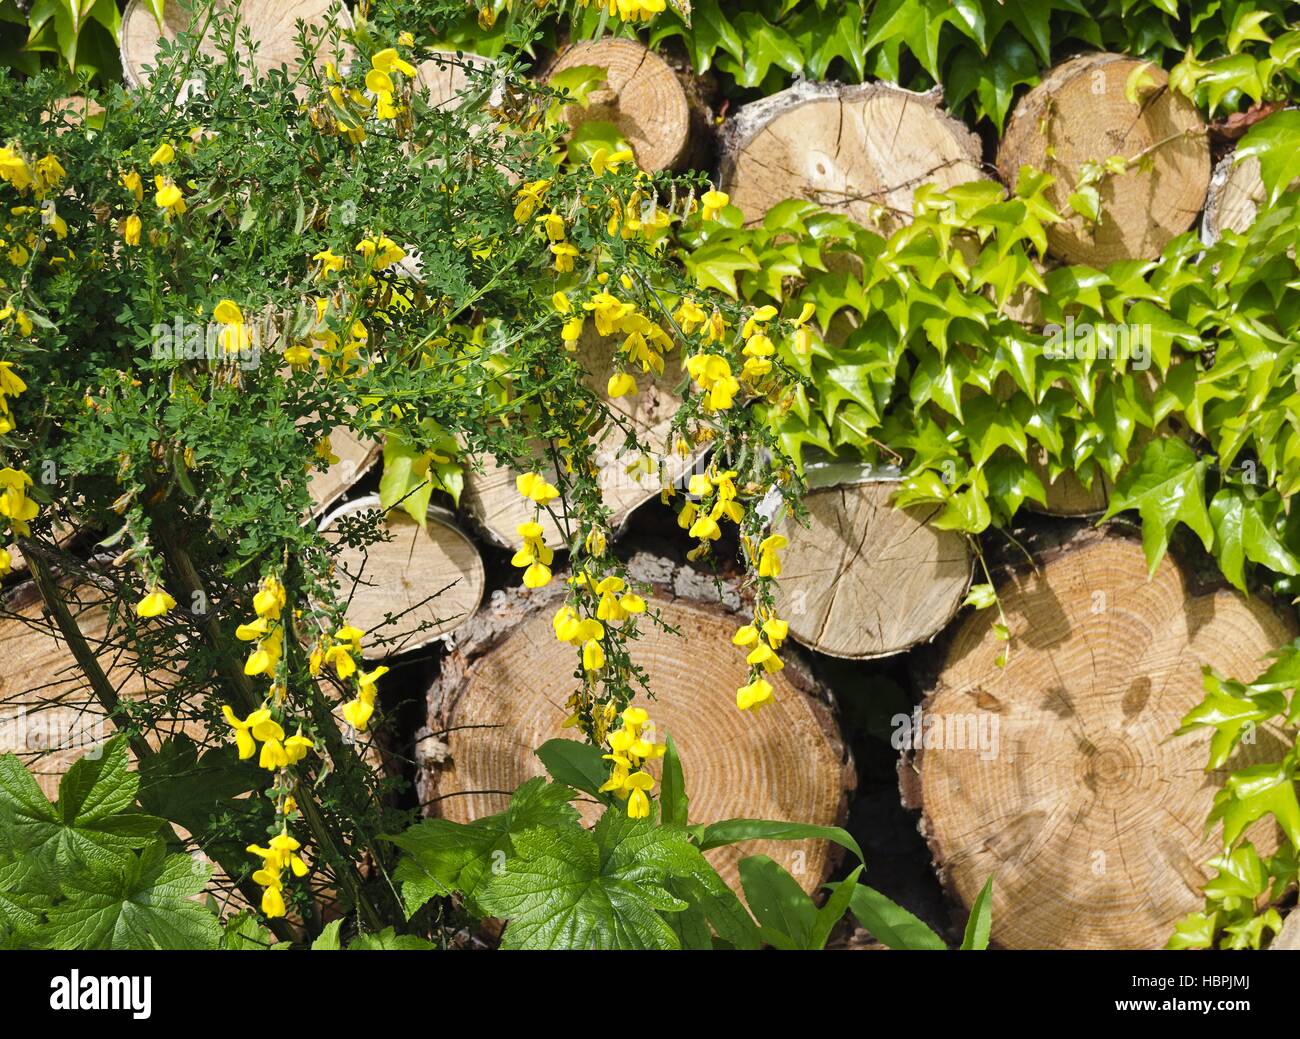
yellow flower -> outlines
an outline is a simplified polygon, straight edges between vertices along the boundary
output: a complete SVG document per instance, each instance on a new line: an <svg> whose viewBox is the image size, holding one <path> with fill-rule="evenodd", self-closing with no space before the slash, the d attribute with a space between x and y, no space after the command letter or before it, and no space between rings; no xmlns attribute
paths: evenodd
<svg viewBox="0 0 1300 1039"><path fill-rule="evenodd" d="M21 192L33 186L35 179L30 168L22 155L8 147L0 147L0 178L12 184L16 190Z"/></svg>
<svg viewBox="0 0 1300 1039"><path fill-rule="evenodd" d="M134 197L137 202L143 202L143 186L141 178L138 172L134 171L128 171L120 175L120 182Z"/></svg>
<svg viewBox="0 0 1300 1039"><path fill-rule="evenodd" d="M380 666L368 672L361 672L358 677L359 691L359 696L372 702L376 694L376 685L379 679L389 671L388 666Z"/></svg>
<svg viewBox="0 0 1300 1039"><path fill-rule="evenodd" d="M559 496L559 490L538 473L531 472L518 475L516 479L516 486L518 493L540 505L545 505ZM529 536L520 527L520 533L525 537ZM537 534L532 536L540 536L540 527Z"/></svg>
<svg viewBox="0 0 1300 1039"><path fill-rule="evenodd" d="M550 250L554 257L554 268L559 273L565 273L573 271L575 266L574 260L579 254L577 247L567 242L556 242L550 246Z"/></svg>
<svg viewBox="0 0 1300 1039"><path fill-rule="evenodd" d="M172 182L160 175L155 178L155 185L156 189L155 200L156 205L166 213L168 217L186 212L186 205L181 189Z"/></svg>
<svg viewBox="0 0 1300 1039"><path fill-rule="evenodd" d="M365 635L364 631L350 624L346 624L334 633L333 637L337 642L344 643L350 646L353 653L361 653L361 642Z"/></svg>
<svg viewBox="0 0 1300 1039"><path fill-rule="evenodd" d="M295 764L304 758L306 754L314 745L313 741L302 734L300 728L293 736L284 741L284 749L290 765Z"/></svg>
<svg viewBox="0 0 1300 1039"><path fill-rule="evenodd" d="M406 255L405 251L387 236L380 235L375 237L363 240L356 246L356 251L362 254L368 260L373 260L376 270L383 270L404 259Z"/></svg>
<svg viewBox="0 0 1300 1039"><path fill-rule="evenodd" d="M135 605L135 613L142 618L153 618L163 615L176 606L176 601L162 588L156 586Z"/></svg>
<svg viewBox="0 0 1300 1039"><path fill-rule="evenodd" d="M739 383L732 375L730 366L725 358L718 354L695 354L686 360L688 372L704 392L706 410L712 411L725 410L731 406L735 394L739 389Z"/></svg>
<svg viewBox="0 0 1300 1039"><path fill-rule="evenodd" d="M699 515L688 531L690 537L708 541L717 540L721 535L721 530L718 524L710 515Z"/></svg>
<svg viewBox="0 0 1300 1039"><path fill-rule="evenodd" d="M373 69L387 74L397 70L408 77L416 77L416 69L407 62L400 58L395 48L387 48L376 53L371 60Z"/></svg>
<svg viewBox="0 0 1300 1039"><path fill-rule="evenodd" d="M0 548L0 576L7 576L10 572L12 568L12 558L7 549Z"/></svg>
<svg viewBox="0 0 1300 1039"><path fill-rule="evenodd" d="M746 662L752 667L761 665L766 672L780 671L785 665L767 643L760 643L746 656Z"/></svg>
<svg viewBox="0 0 1300 1039"><path fill-rule="evenodd" d="M627 148L615 150L612 154L606 147L599 147L590 159L590 167L597 176L602 176L608 171L616 171L620 165L633 159L633 152Z"/></svg>
<svg viewBox="0 0 1300 1039"><path fill-rule="evenodd" d="M543 225L548 238L552 242L562 242L566 236L566 231L564 219L559 213L551 212L539 218Z"/></svg>
<svg viewBox="0 0 1300 1039"><path fill-rule="evenodd" d="M253 711L244 720L238 719L231 706L222 704L222 713L229 724L234 728L240 760L251 758L256 749L255 739L283 739L283 730L272 718L270 710L263 708Z"/></svg>
<svg viewBox="0 0 1300 1039"><path fill-rule="evenodd" d="M262 580L259 591L255 595L253 601L254 609L259 618L273 619L279 616L286 603L286 592L284 586L276 576L268 576Z"/></svg>
<svg viewBox="0 0 1300 1039"><path fill-rule="evenodd" d="M727 193L714 189L704 193L701 199L703 206L702 219L706 221L715 220L720 212L730 203L730 198Z"/></svg>
<svg viewBox="0 0 1300 1039"><path fill-rule="evenodd" d="M349 647L341 645L334 645L324 652L324 661L333 667L338 677L345 680L357 671L356 663L350 651Z"/></svg>
<svg viewBox="0 0 1300 1039"><path fill-rule="evenodd" d="M345 263L345 258L333 253L330 249L327 248L313 255L313 260L321 264L320 276L324 277L325 275L336 272L342 269Z"/></svg>
<svg viewBox="0 0 1300 1039"><path fill-rule="evenodd" d="M561 291L556 291L552 297L552 303L556 310L560 314L568 314L571 310L571 304L567 295Z"/></svg>
<svg viewBox="0 0 1300 1039"><path fill-rule="evenodd" d="M121 233L125 244L132 247L139 245L142 226L141 218L137 214L132 214L123 221Z"/></svg>
<svg viewBox="0 0 1300 1039"><path fill-rule="evenodd" d="M261 902L261 909L266 918L274 918L283 917L286 913L286 908L277 879L276 885L265 887Z"/></svg>
<svg viewBox="0 0 1300 1039"><path fill-rule="evenodd" d="M778 550L788 546L788 539L781 534L774 534L764 539L760 544L758 550L758 577L778 577L781 572L781 563Z"/></svg>
<svg viewBox="0 0 1300 1039"><path fill-rule="evenodd" d="M758 678L752 682L739 688L736 695L737 707L741 710L757 709L772 701L773 686L763 678Z"/></svg>
<svg viewBox="0 0 1300 1039"><path fill-rule="evenodd" d="M164 142L154 151L149 160L149 165L166 165L171 163L175 157L174 149L170 143Z"/></svg>
<svg viewBox="0 0 1300 1039"><path fill-rule="evenodd" d="M391 95L395 88L393 81L388 72L373 68L365 76L366 88L376 95L386 94Z"/></svg>
<svg viewBox="0 0 1300 1039"><path fill-rule="evenodd" d="M607 387L608 397L617 398L630 394L636 394L636 380L632 375L626 372L618 372L610 376Z"/></svg>
<svg viewBox="0 0 1300 1039"><path fill-rule="evenodd" d="M374 711L374 706L359 698L350 701L343 706L342 713L345 720L355 729L360 732L364 732Z"/></svg>
<svg viewBox="0 0 1300 1039"><path fill-rule="evenodd" d="M651 775L643 771L638 771L628 776L624 782L624 786L630 791L627 808L628 818L647 818L650 813L650 805L647 793L654 785L654 780Z"/></svg>
<svg viewBox="0 0 1300 1039"><path fill-rule="evenodd" d="M582 652L582 666L585 671L598 671L604 667L606 660L604 651L599 642L594 639L590 639L583 643Z"/></svg>

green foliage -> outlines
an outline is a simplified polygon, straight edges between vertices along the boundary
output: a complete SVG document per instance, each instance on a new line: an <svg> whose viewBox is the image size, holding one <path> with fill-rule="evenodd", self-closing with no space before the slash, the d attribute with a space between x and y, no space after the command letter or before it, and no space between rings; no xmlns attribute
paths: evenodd
<svg viewBox="0 0 1300 1039"><path fill-rule="evenodd" d="M212 949L222 943L223 930L212 910L194 898L206 885L212 870L187 854L169 854L160 831L164 821L135 810L139 778L129 770L125 737L115 737L94 756L83 757L62 777L57 803L47 801L31 775L11 753L0 758L0 947L37 947L67 949Z"/></svg>
<svg viewBox="0 0 1300 1039"><path fill-rule="evenodd" d="M1168 948L1260 948L1282 927L1278 905L1296 889L1300 864L1300 803L1297 799L1297 729L1300 725L1300 644L1299 640L1279 649L1271 666L1249 683L1221 677L1209 668L1204 668L1205 699L1184 717L1178 736L1206 728L1211 735L1207 772L1227 769L1227 776L1216 795L1206 829L1221 826L1222 852L1208 863L1217 875L1204 887L1205 907L1180 921ZM1262 820L1275 824L1282 837L1275 855L1262 856L1246 836L1247 828ZM1255 746L1254 765L1243 765L1233 755L1242 744ZM1280 759L1259 761L1261 746L1280 754Z"/></svg>
<svg viewBox="0 0 1300 1039"><path fill-rule="evenodd" d="M32 0L21 4L16 0L0 0L0 68L9 68L34 76L43 66L60 70L69 82L96 80L109 83L121 76L118 42L121 28L121 15L117 0ZM149 0L148 7L161 22L164 0Z"/></svg>

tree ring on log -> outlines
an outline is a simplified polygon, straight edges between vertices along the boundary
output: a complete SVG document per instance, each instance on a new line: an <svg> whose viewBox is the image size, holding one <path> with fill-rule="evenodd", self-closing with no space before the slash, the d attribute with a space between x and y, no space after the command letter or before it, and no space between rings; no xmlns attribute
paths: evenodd
<svg viewBox="0 0 1300 1039"><path fill-rule="evenodd" d="M998 589L1012 635L1009 663L1000 669L995 659L1008 648L993 631L999 616L992 609L972 613L955 629L936 682L920 708L923 725L903 746L915 753L899 762L905 801L923 810L921 824L946 887L967 908L993 875L993 941L1006 948L1161 948L1180 917L1202 905L1205 861L1218 851L1218 835L1206 837L1203 826L1223 774L1205 773L1209 741L1200 733L1172 739L1182 717L1202 699L1202 664L1230 676L1255 676L1266 654L1294 636L1294 626L1258 597L1247 598L1229 589L1194 592L1179 566L1165 557L1150 581L1140 541L1091 531L1074 539L1033 570L1014 576ZM1229 762L1225 771L1282 756L1288 743L1282 731L1266 725ZM1261 822L1247 831L1262 855L1276 848L1276 830Z"/></svg>
<svg viewBox="0 0 1300 1039"><path fill-rule="evenodd" d="M856 776L826 692L816 685L795 653L783 652L787 667L769 677L775 688L775 702L754 713L737 711L733 691L748 680L744 656L730 641L742 618L718 600L712 578L656 557L636 556L629 565L634 578L654 583L652 604L681 635L667 634L646 622L631 650L633 660L645 668L655 699L643 702L661 736L670 733L681 755L693 824L735 817L766 818L832 825L843 823ZM461 823L505 809L513 789L529 778L545 774L534 748L553 738L573 737L575 730L560 727L569 712L563 705L575 688L573 647L557 641L550 622L566 591L560 574L549 586L530 593L516 587L495 598L459 636L429 694L428 733L418 746L418 789L430 812ZM822 841L754 841L705 853L727 881L735 886L739 858L765 853L791 870L810 893L824 881L838 852ZM589 824L600 814L593 802L575 803ZM727 599L736 607L740 597L727 587ZM658 778L661 761L646 766Z"/></svg>
<svg viewBox="0 0 1300 1039"><path fill-rule="evenodd" d="M480 604L486 584L485 568L476 547L447 511L431 505L424 530L400 506L387 510L383 521L392 539L361 548L341 547L335 560L347 606L347 622L375 637L362 643L365 659L377 659L419 648L467 623ZM368 496L342 505L322 522L321 530L329 539L332 526L344 517L382 509L377 496Z"/></svg>

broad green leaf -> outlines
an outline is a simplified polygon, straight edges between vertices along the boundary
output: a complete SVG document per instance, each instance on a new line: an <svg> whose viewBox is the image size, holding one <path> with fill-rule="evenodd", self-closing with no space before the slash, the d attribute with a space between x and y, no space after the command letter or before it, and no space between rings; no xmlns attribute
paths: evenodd
<svg viewBox="0 0 1300 1039"><path fill-rule="evenodd" d="M598 790L608 779L610 768L603 758L601 749L576 740L557 738L546 742L534 752L551 776L556 782L590 794L603 800L605 796Z"/></svg>
<svg viewBox="0 0 1300 1039"><path fill-rule="evenodd" d="M1256 124L1245 134L1234 153L1234 162L1239 163L1250 157L1256 158L1260 165L1260 175L1268 194L1267 199L1269 205L1275 204L1287 188L1300 174L1300 110L1286 110L1277 112Z"/></svg>
<svg viewBox="0 0 1300 1039"><path fill-rule="evenodd" d="M1210 515L1215 531L1215 552L1225 576L1242 591L1246 590L1244 563L1246 559L1280 573L1294 575L1300 572L1300 561L1282 541L1278 526L1282 503L1275 491L1263 498L1250 495L1243 488L1230 485L1220 490L1211 502Z"/></svg>
<svg viewBox="0 0 1300 1039"><path fill-rule="evenodd" d="M834 887L826 903L818 909L809 936L808 948L815 950L823 949L835 926L848 910L864 865L858 865L845 880Z"/></svg>
<svg viewBox="0 0 1300 1039"><path fill-rule="evenodd" d="M45 947L60 949L216 949L224 934L216 915L193 897L203 891L212 870L186 854L166 855L162 842L155 842L138 854L131 853L119 871L91 869L71 872L60 882L66 899L49 909L49 924L41 939Z"/></svg>
<svg viewBox="0 0 1300 1039"><path fill-rule="evenodd" d="M680 828L660 826L645 819L629 820L618 807L606 811L592 832L578 827L557 830L533 828L514 836L515 854L510 857L503 872L492 877L479 896L482 910L508 920L503 949L671 949L680 947L680 939L659 913L684 911L688 904L670 893L664 885L669 876L697 874L699 857Z"/></svg>
<svg viewBox="0 0 1300 1039"><path fill-rule="evenodd" d="M426 940L413 935L398 935L392 926L378 932L358 935L348 946L348 951L416 951L431 950L435 947Z"/></svg>

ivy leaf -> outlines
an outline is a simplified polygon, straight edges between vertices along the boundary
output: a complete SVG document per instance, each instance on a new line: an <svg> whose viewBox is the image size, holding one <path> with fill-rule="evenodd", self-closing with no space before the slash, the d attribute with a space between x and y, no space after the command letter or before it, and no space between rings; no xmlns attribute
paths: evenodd
<svg viewBox="0 0 1300 1039"><path fill-rule="evenodd" d="M1254 125L1243 137L1234 154L1234 162L1239 163L1252 156L1259 161L1261 178L1268 193L1268 205L1274 205L1281 195L1300 174L1300 111L1289 109L1274 114Z"/></svg>
<svg viewBox="0 0 1300 1039"><path fill-rule="evenodd" d="M687 270L700 288L715 288L737 299L736 271L758 271L762 267L749 245L738 247L726 241L709 243L687 254L684 259Z"/></svg>
<svg viewBox="0 0 1300 1039"><path fill-rule="evenodd" d="M120 871L93 868L72 873L60 885L67 899L48 910L48 928L42 935L42 944L50 949L157 949L180 950L216 949L224 934L218 919L205 905L193 899L205 886L212 870L185 854L166 855L163 842L154 842L138 855L132 854Z"/></svg>
<svg viewBox="0 0 1300 1039"><path fill-rule="evenodd" d="M945 83L950 105L954 108L973 93L978 99L977 114L989 118L1000 134L1018 86L1036 84L1040 77L1040 67L1032 49L1017 34L1004 32L998 36L987 55L965 48L954 58Z"/></svg>
<svg viewBox="0 0 1300 1039"><path fill-rule="evenodd" d="M945 950L947 946L943 939L927 925L911 913L871 887L859 884L854 891L850 908L857 921L876 939L891 949L900 950Z"/></svg>
<svg viewBox="0 0 1300 1039"><path fill-rule="evenodd" d="M1252 731L1257 724L1286 711L1286 698L1282 692L1253 690L1236 681L1221 679L1210 667L1203 667L1203 685L1206 697L1182 718L1176 735L1184 735L1204 726L1214 728L1207 771L1222 768L1245 732Z"/></svg>
<svg viewBox="0 0 1300 1039"><path fill-rule="evenodd" d="M1250 824L1266 815L1272 815L1293 846L1300 846L1300 804L1297 800L1293 770L1295 766L1282 762L1256 765L1232 773L1216 796L1207 826L1221 820L1223 827L1223 843L1230 847Z"/></svg>
<svg viewBox="0 0 1300 1039"><path fill-rule="evenodd" d="M1225 486L1215 495L1210 507L1210 515L1215 531L1215 554L1226 577L1240 590L1246 591L1244 564L1245 558L1279 573L1294 576L1300 572L1300 561L1280 539L1277 522L1282 509L1281 499L1275 491L1264 497L1251 497L1238 486Z"/></svg>
<svg viewBox="0 0 1300 1039"><path fill-rule="evenodd" d="M461 824L442 819L427 819L413 825L401 834L387 838L405 853L395 870L394 879L402 883L402 894L408 918L432 898L460 892L473 904L480 888L494 871L500 871L514 851L513 838L525 830L536 827L559 829L578 826L578 813L570 804L574 790L557 783L548 784L544 778L537 777L522 784L512 796L508 811Z"/></svg>
<svg viewBox="0 0 1300 1039"><path fill-rule="evenodd" d="M695 875L700 857L680 828L661 826L646 819L629 819L617 808L606 811L592 832L579 827L556 830L533 828L514 837L515 854L509 859L503 872L489 880L478 901L484 911L508 920L503 949L679 949L680 938L658 913L683 911L688 905L663 886L670 875Z"/></svg>
<svg viewBox="0 0 1300 1039"><path fill-rule="evenodd" d="M1195 531L1208 551L1213 543L1213 527L1206 507L1204 482L1208 459L1199 459L1186 443L1175 437L1150 440L1138 462L1123 474L1115 487L1103 521L1126 509L1136 509L1141 516L1144 548L1150 575L1154 573L1167 548L1170 534L1174 526L1181 521Z"/></svg>
<svg viewBox="0 0 1300 1039"><path fill-rule="evenodd" d="M737 15L734 24L744 43L743 57L737 59L724 55L718 59L718 67L735 78L739 86L752 88L762 85L773 65L791 74L800 73L803 68L803 55L797 42L782 28L769 22L758 13L751 11L744 11Z"/></svg>

